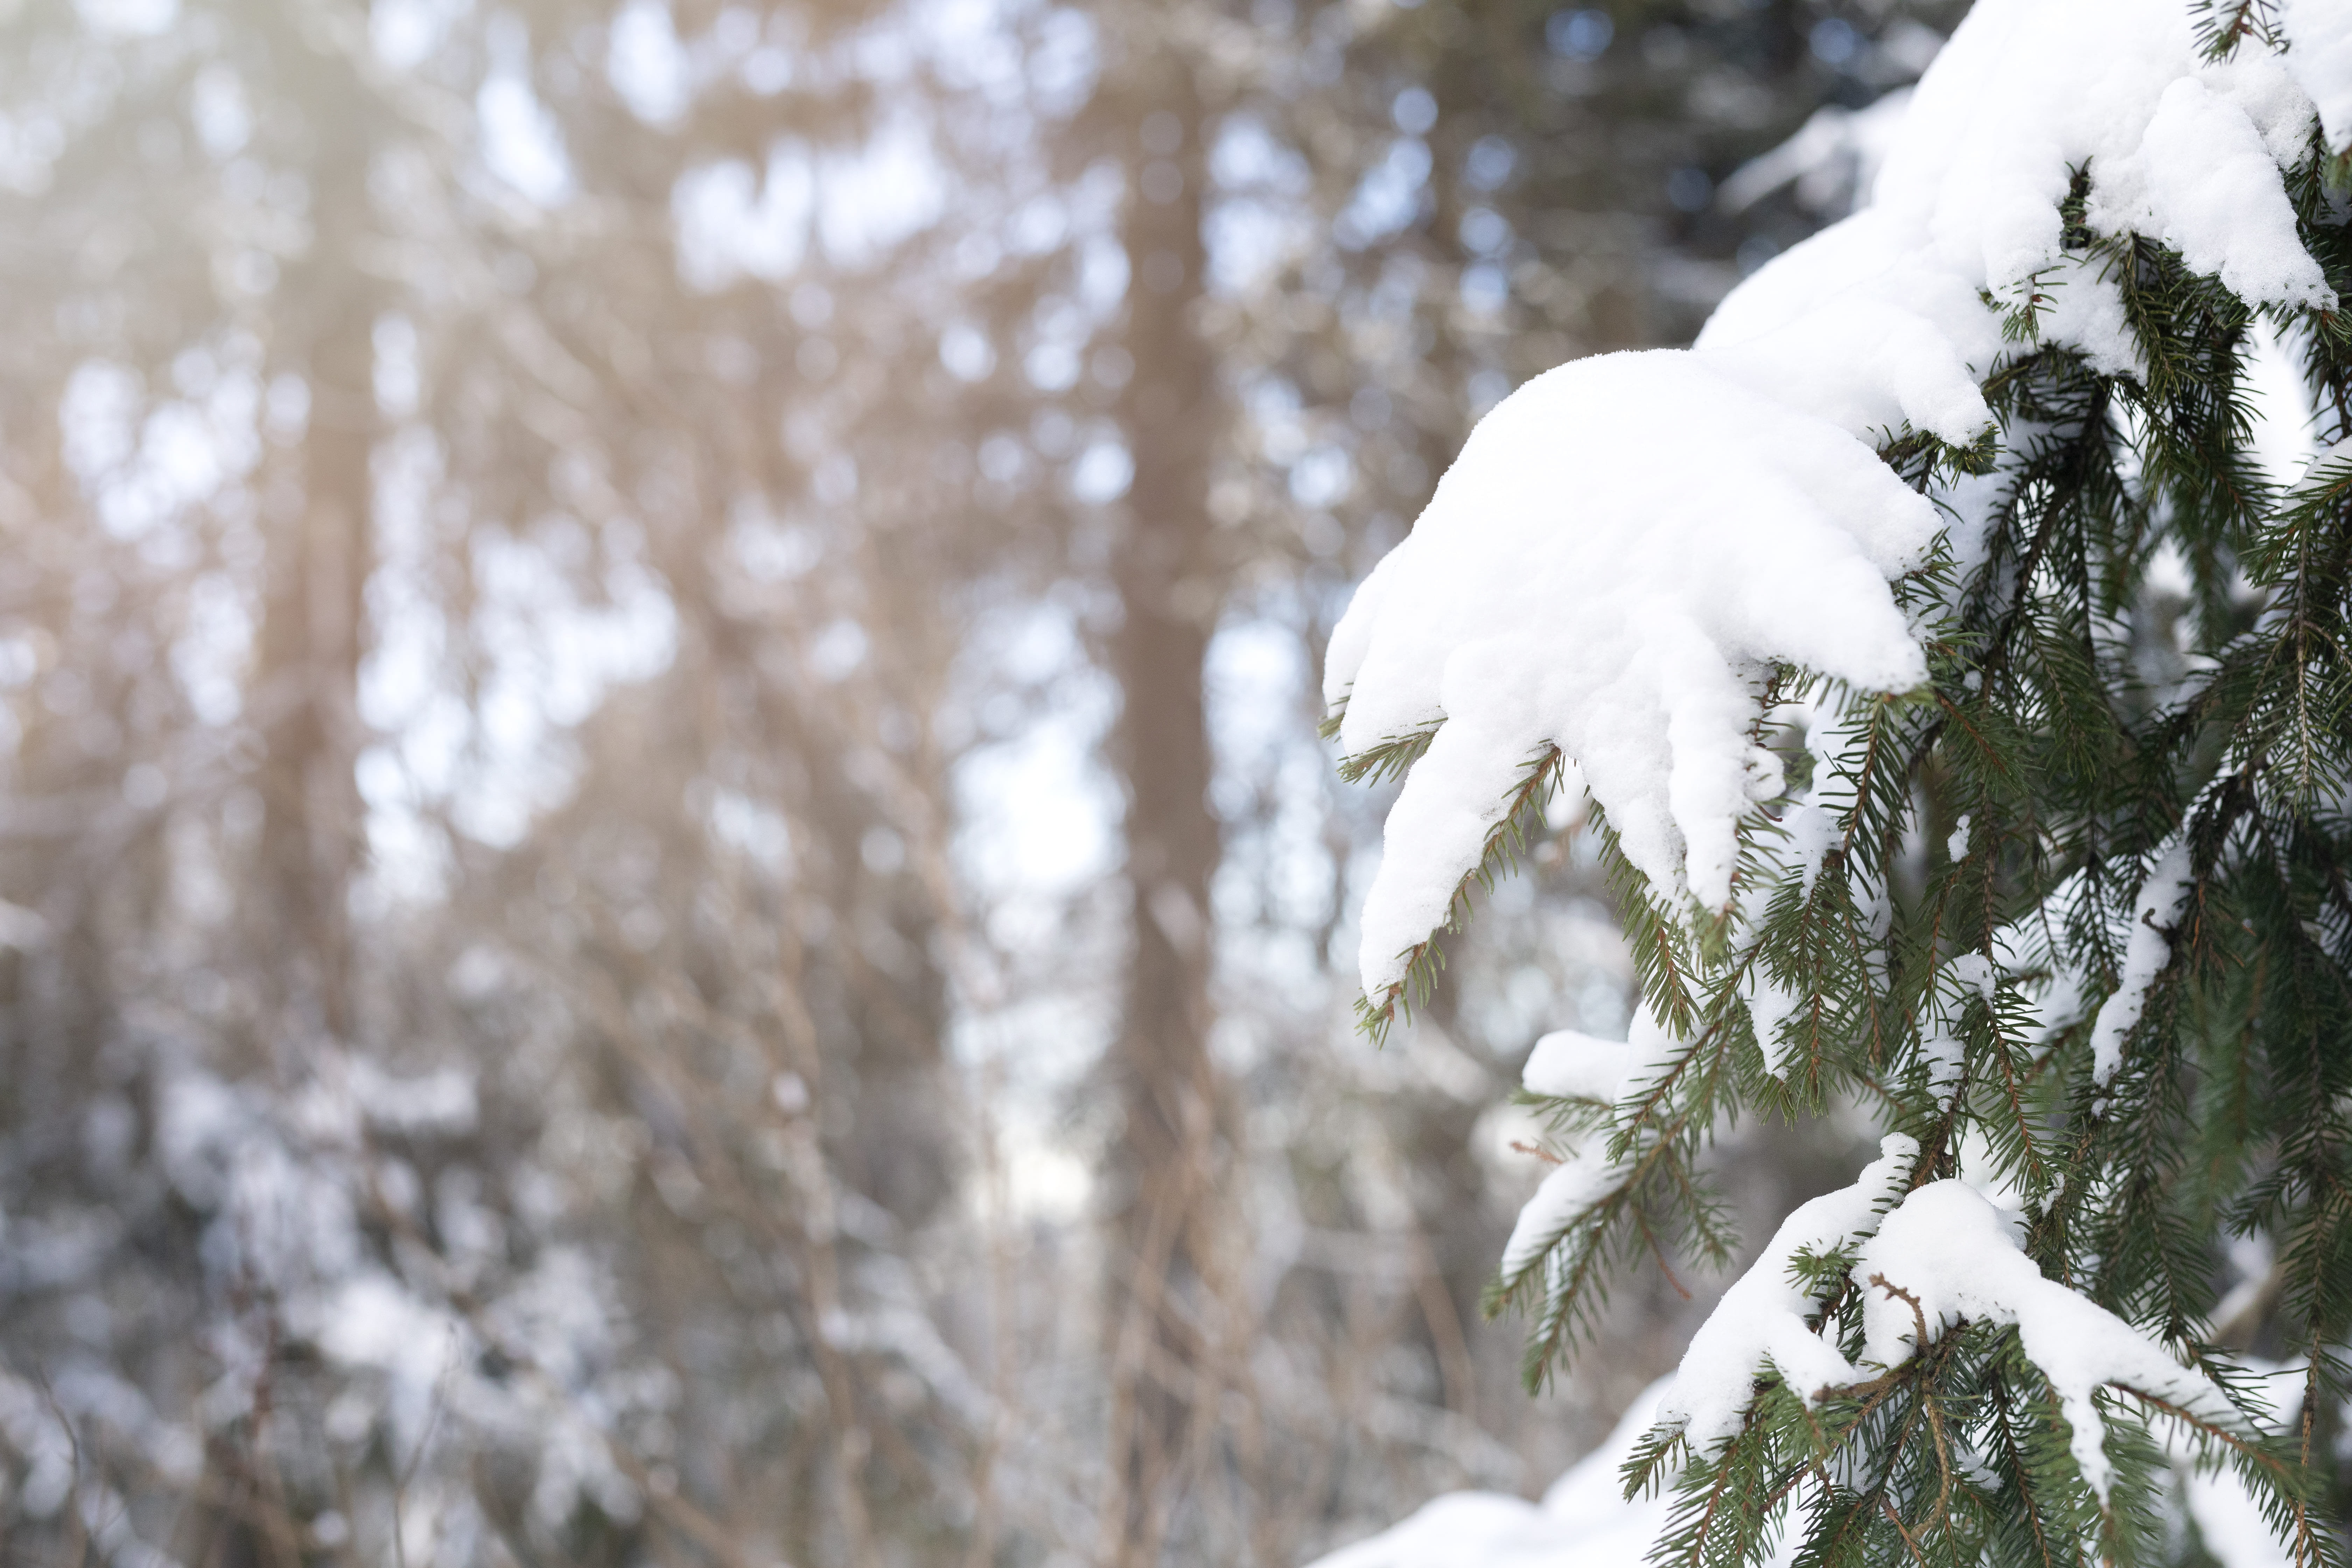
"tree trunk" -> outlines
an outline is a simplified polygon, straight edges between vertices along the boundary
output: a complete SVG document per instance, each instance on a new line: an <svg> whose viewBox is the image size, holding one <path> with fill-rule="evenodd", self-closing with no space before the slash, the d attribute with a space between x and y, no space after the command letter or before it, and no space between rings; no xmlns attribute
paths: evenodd
<svg viewBox="0 0 2352 1568"><path fill-rule="evenodd" d="M1223 595L1206 497L1218 403L1213 363L1198 325L1206 268L1201 220L1206 168L1201 95L1183 51L1132 40L1120 107L1129 181L1121 233L1130 265L1124 344L1135 367L1118 405L1135 470L1111 574L1124 613L1109 653L1124 700L1115 753L1129 801L1126 830L1132 940L1120 1031L1110 1059L1123 1125L1108 1163L1110 1241L1108 1322L1112 1372L1114 1507L1103 1521L1118 1537L1105 1559L1120 1563L1153 1561L1220 1391L1214 1254L1226 1120L1210 1053L1211 883L1221 845L1207 797L1213 758L1204 714L1203 662Z"/></svg>
<svg viewBox="0 0 2352 1568"><path fill-rule="evenodd" d="M303 97L319 151L311 168L313 237L310 252L286 279L285 318L293 330L278 357L306 380L310 398L297 487L272 487L271 555L255 689L265 747L257 782L264 805L259 855L265 912L257 934L267 941L289 1023L344 1037L350 1029L348 896L364 831L353 774L359 731L356 694L372 518L371 455L377 426L373 359L376 289L357 255L369 227L369 150L357 91L338 104L317 80L338 75L328 59L310 57L312 89Z"/></svg>
<svg viewBox="0 0 2352 1568"><path fill-rule="evenodd" d="M321 1033L347 1042L351 1034L349 896L363 832L354 773L359 732L356 697L372 512L371 454L376 429L372 342L378 289L362 268L360 253L369 231L367 98L338 57L286 37L277 48L316 151L310 165L311 244L283 281L272 357L279 369L302 374L310 397L297 475L280 474L264 493L269 552L250 714L263 742L254 782L263 803L253 912L246 931L268 978L257 1060L227 1065L235 1071L300 1073L299 1049ZM181 1560L218 1568L294 1568L302 1556L282 1494L266 1394L257 1394L255 1409L209 1444L197 1501L181 1519L175 1542Z"/></svg>

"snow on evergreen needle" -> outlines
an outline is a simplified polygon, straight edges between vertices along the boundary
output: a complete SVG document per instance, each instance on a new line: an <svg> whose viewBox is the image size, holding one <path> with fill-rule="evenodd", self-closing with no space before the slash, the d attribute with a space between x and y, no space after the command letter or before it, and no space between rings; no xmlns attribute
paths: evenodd
<svg viewBox="0 0 2352 1568"><path fill-rule="evenodd" d="M2113 1483L2114 1467L2105 1452L2105 1425L2094 1396L2103 1385L2116 1384L2166 1403L2225 1431L2243 1430L2246 1423L2226 1396L2204 1373L2184 1366L2111 1312L2043 1275L2022 1252L2011 1221L1966 1182L1947 1178L1913 1191L1862 1247L1850 1275L1863 1291L1865 1361L1885 1367L1900 1366L1949 1329L1964 1321L2017 1326L2025 1355L2050 1381L2070 1428L2069 1451L2087 1485L2104 1502Z"/></svg>
<svg viewBox="0 0 2352 1568"><path fill-rule="evenodd" d="M1834 1385L1862 1381L1862 1374L1805 1320L1814 1310L1814 1291L1808 1281L1791 1278L1801 1254L1827 1255L1859 1241L1877 1229L1885 1211L1899 1202L1919 1152L1916 1141L1892 1133L1882 1141L1881 1152L1852 1185L1811 1200L1788 1215L1755 1264L1726 1292L1723 1300L1695 1336L1661 1405L1661 1420L1703 1454L1713 1454L1739 1431L1759 1373L1769 1370L1808 1404L1818 1404L1822 1392Z"/></svg>

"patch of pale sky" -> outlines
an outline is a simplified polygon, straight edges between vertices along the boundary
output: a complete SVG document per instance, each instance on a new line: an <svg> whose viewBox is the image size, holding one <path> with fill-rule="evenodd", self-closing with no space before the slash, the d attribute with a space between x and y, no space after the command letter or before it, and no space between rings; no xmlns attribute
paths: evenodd
<svg viewBox="0 0 2352 1568"><path fill-rule="evenodd" d="M844 267L859 267L937 219L945 204L946 184L940 162L932 148L929 127L909 111L887 118L867 142L852 152L827 153L820 162L816 215L816 231L829 258Z"/></svg>
<svg viewBox="0 0 2352 1568"><path fill-rule="evenodd" d="M1018 703L1007 689L1035 689L1038 716L995 742L976 746L958 763L953 779L960 825L952 853L992 946L1019 962L1070 940L1070 906L1115 868L1121 802L1099 760L1098 749L1117 710L1117 692L1087 658L1069 605L1050 602L1010 607L983 620L967 645L966 701L993 692L998 702ZM1080 1212L1091 1194L1091 1177L1059 1110L1107 1037L1101 997L1083 985L1035 988L984 1006L967 997L954 1026L952 1049L992 1086L1010 1209L1016 1215L1068 1217Z"/></svg>
<svg viewBox="0 0 2352 1568"><path fill-rule="evenodd" d="M1294 206L1252 197L1234 197L1214 202L1204 216L1204 237L1208 258L1208 282L1213 291L1230 297L1246 293L1270 278L1285 260L1298 252L1311 237L1312 226Z"/></svg>
<svg viewBox="0 0 2352 1568"><path fill-rule="evenodd" d="M486 79L476 99L484 164L491 174L539 205L552 206L568 198L573 188L571 165L555 122L521 75L500 70Z"/></svg>
<svg viewBox="0 0 2352 1568"><path fill-rule="evenodd" d="M530 80L531 59L528 29L521 18L509 13L492 16L486 32L489 66L477 96L477 120L483 163L489 173L537 205L552 206L567 199L574 189L571 164L555 121L537 98Z"/></svg>
<svg viewBox="0 0 2352 1568"><path fill-rule="evenodd" d="M76 9L87 27L100 36L118 38L150 37L163 34L179 18L180 0L76 0Z"/></svg>
<svg viewBox="0 0 2352 1568"><path fill-rule="evenodd" d="M1069 482L1072 495L1083 503L1105 505L1124 496L1131 486L1134 471L1133 458L1125 445L1114 439L1106 438L1093 442L1085 448L1070 468Z"/></svg>
<svg viewBox="0 0 2352 1568"><path fill-rule="evenodd" d="M1022 50L1013 27L1034 5L998 0L918 0L909 8L908 33L923 41L936 69L949 87L982 92L993 106L1010 110L1022 106L1028 94Z"/></svg>
<svg viewBox="0 0 2352 1568"><path fill-rule="evenodd" d="M1013 907L1026 900L1059 901L1108 871L1115 859L1115 830L1119 816L1117 795L1095 755L1114 703L1105 679L1090 671L1074 670L1061 679L1045 713L1013 738L976 747L957 767L956 790L961 805L960 862L986 906Z"/></svg>
<svg viewBox="0 0 2352 1568"><path fill-rule="evenodd" d="M606 72L614 87L635 116L651 125L671 123L684 111L692 89L688 54L677 37L668 6L658 0L630 0L615 16L609 30Z"/></svg>
<svg viewBox="0 0 2352 1568"><path fill-rule="evenodd" d="M182 559L194 548L187 511L253 467L259 455L253 425L260 390L250 368L239 364L208 376L198 396L153 399L138 373L116 363L95 359L84 362L69 377L58 411L63 455L108 532L119 540L141 542L152 560Z"/></svg>
<svg viewBox="0 0 2352 1568"><path fill-rule="evenodd" d="M675 611L657 580L625 553L604 574L601 602L589 602L564 566L585 560L589 544L580 525L553 522L525 538L488 531L473 539L473 574L482 601L474 629L487 653L482 700L471 710L448 686L449 628L432 588L440 542L429 513L440 476L440 452L428 434L411 428L395 434L379 459L376 517L380 559L366 589L377 641L362 666L358 696L361 716L383 739L367 761L361 778L374 864L371 896L410 900L433 897L439 886L439 840L424 821L426 810L446 807L461 830L491 844L513 843L535 815L561 802L576 784L578 763L567 731L589 716L613 688L657 675L675 653Z"/></svg>
<svg viewBox="0 0 2352 1568"><path fill-rule="evenodd" d="M226 160L242 149L251 134L251 114L241 80L232 68L219 61L208 64L196 74L190 89L191 118L205 152L216 160Z"/></svg>
<svg viewBox="0 0 2352 1568"><path fill-rule="evenodd" d="M1364 174L1349 205L1334 221L1334 233L1345 244L1360 247L1400 230L1412 219L1433 164L1427 144L1416 137L1404 136L1393 142L1385 156Z"/></svg>
<svg viewBox="0 0 2352 1568"><path fill-rule="evenodd" d="M367 10L370 44L378 59L390 68L404 70L420 64L440 47L451 25L473 9L469 0L373 0Z"/></svg>
<svg viewBox="0 0 2352 1568"><path fill-rule="evenodd" d="M706 290L719 290L744 276L777 282L799 268L805 256L816 196L816 175L804 148L782 140L770 149L763 178L744 160L731 159L691 168L674 186L671 202L679 270L690 286Z"/></svg>
<svg viewBox="0 0 2352 1568"><path fill-rule="evenodd" d="M1280 145L1255 116L1237 114L1226 117L1218 126L1209 157L1209 172L1220 197L1212 202L1204 219L1211 289L1228 295L1242 293L1259 283L1311 237L1311 226L1297 203L1309 177L1303 159L1293 150Z"/></svg>
<svg viewBox="0 0 2352 1568"><path fill-rule="evenodd" d="M246 596L227 574L216 572L203 574L191 583L186 611L187 634L173 644L170 656L173 669L199 720L211 725L227 725L242 712L244 689L241 678L250 648L254 625Z"/></svg>

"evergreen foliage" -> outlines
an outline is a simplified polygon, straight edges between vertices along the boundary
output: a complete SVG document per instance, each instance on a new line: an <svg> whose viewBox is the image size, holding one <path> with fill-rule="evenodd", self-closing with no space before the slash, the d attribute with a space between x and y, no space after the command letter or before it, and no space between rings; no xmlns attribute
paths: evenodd
<svg viewBox="0 0 2352 1568"><path fill-rule="evenodd" d="M2004 302L2009 349L1983 384L2000 437L1965 450L1908 427L1880 431L1880 455L1948 511L1982 508L1984 549L1966 563L1948 548L1895 586L1929 653L1930 684L1901 695L1858 694L1790 668L1774 675L1756 735L1783 756L1789 786L1747 819L1730 910L1683 910L1631 868L1597 819L1648 1011L1676 1041L1669 1059L1615 1104L1532 1097L1562 1157L1605 1158L1610 1182L1492 1287L1487 1307L1529 1313L1531 1389L1589 1337L1612 1270L1685 1248L1720 1262L1733 1248L1704 1165L1710 1139L1742 1114L1809 1118L1850 1102L1919 1145L1912 1187L1959 1174L2022 1203L2024 1249L2043 1274L2114 1312L2219 1383L2241 1414L2224 1422L2145 1389L2112 1385L2103 1399L2112 1487L2086 1480L2050 1380L2010 1325L1917 1323L1918 1355L1848 1388L1792 1388L1766 1363L1740 1431L1712 1449L1662 1426L1626 1468L1627 1491L1674 1487L1679 1503L1653 1560L1710 1568L1762 1560L1783 1529L1800 1537L1799 1562L1828 1565L2194 1562L2201 1549L2169 1498L2183 1465L2234 1468L2298 1565L2344 1562L2335 1459L2352 1369L2352 325L2338 312L2265 310L2309 389L2324 457L2282 491L2257 461L2248 363L2263 320L2156 241L2097 237L2081 220L2090 174L2079 170L2067 209L2069 252L2117 282L2146 374L2107 374L2037 331L2050 289ZM2287 180L2305 247L2352 299L2352 242L2342 162L2317 135ZM1853 1280L1851 1250L1794 1259L1822 1333L1860 1362L1865 1296L1909 1300L1898 1280ZM1454 907L1509 865L1563 773L1557 750L1533 757ZM2267 1244L2260 1313L2214 1321L2231 1237ZM1823 777L1835 831L1813 867L1787 850L1790 810ZM1434 938L1414 952L1406 983L1362 1005L1374 1037L1423 996L1440 961ZM1349 777L1402 773L1431 744L1426 728L1348 759ZM2203 36L2217 59L2267 26L2259 5L2212 8ZM2147 931L2165 939L2141 1007L2100 1005L2131 986L2127 949ZM2293 1368L2296 1393L2273 1412L2246 1372L2249 1351ZM2185 846L2186 894L2169 923L2148 902Z"/></svg>

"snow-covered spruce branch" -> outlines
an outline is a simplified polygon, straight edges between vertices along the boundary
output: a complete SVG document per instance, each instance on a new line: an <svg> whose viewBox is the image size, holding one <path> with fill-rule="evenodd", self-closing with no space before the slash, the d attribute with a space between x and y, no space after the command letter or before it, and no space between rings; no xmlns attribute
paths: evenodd
<svg viewBox="0 0 2352 1568"><path fill-rule="evenodd" d="M1633 946L1643 1001L1627 1043L1547 1036L1524 1075L1559 1160L1514 1231L1492 1301L1532 1311L1531 1381L1569 1351L1617 1265L1728 1247L1703 1170L1707 1140L1741 1109L1801 1117L1851 1100L1879 1118L1882 1150L1854 1185L1798 1208L1694 1340L1662 1426L1627 1471L1637 1486L1683 1477L1660 1553L1700 1564L1748 1557L1804 1492L1806 1550L1822 1563L2151 1560L2168 1463L2146 1422L2174 1423L2233 1461L2298 1563L2336 1559L2333 1533L2313 1525L2313 1412L2345 1398L2338 1348L2352 1340L2351 1219L2341 1153L2352 1139L2352 331L2336 302L2352 282L2352 13L2338 0L2190 8L2180 0L1981 0L1916 89L1868 206L1762 268L1726 299L1692 349L1598 356L1537 377L1481 421L1411 535L1366 580L1331 641L1325 691L1351 775L1402 777L1361 921L1365 1023L1379 1032L1434 983L1439 938L1537 828L1550 788L1581 792ZM2264 1434L2204 1334L2221 1286L2218 1234L2265 1237L2280 1260L2271 1331L2305 1358L2306 1421L2295 1443ZM2248 429L2249 363L2263 332L2295 353L2324 448L2299 482L2274 484Z"/></svg>

